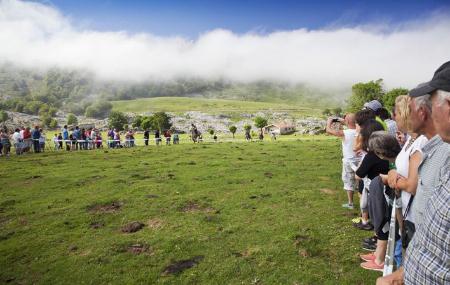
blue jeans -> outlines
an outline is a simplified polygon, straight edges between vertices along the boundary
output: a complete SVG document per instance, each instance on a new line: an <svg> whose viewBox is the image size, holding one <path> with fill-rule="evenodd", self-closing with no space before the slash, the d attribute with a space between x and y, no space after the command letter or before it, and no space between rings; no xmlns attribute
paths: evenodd
<svg viewBox="0 0 450 285"><path fill-rule="evenodd" d="M395 242L394 258L396 265L397 269L398 268L402 265L402 242L401 238Z"/></svg>

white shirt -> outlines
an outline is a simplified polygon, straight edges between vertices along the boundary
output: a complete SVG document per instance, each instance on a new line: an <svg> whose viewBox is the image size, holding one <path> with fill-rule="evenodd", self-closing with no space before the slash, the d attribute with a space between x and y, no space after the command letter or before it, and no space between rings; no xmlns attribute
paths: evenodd
<svg viewBox="0 0 450 285"><path fill-rule="evenodd" d="M15 144L19 143L22 138L21 134L19 132L15 132L12 136L13 143Z"/></svg>
<svg viewBox="0 0 450 285"><path fill-rule="evenodd" d="M344 136L342 139L342 143L343 159L346 160L354 160L356 159L356 155L354 151L353 152L353 147L355 139L356 133L356 129L345 129L344 131L343 129Z"/></svg>
<svg viewBox="0 0 450 285"><path fill-rule="evenodd" d="M406 178L409 176L409 160L412 155L417 151L421 151L422 147L429 141L424 135L421 135L406 149L412 139L410 135L405 144L400 152L397 157L395 163L397 169L397 173L402 176ZM411 195L410 193L403 191L401 193L402 206L402 210L403 214L404 214L410 199ZM414 217L413 219L412 211L409 211L406 219L414 223Z"/></svg>

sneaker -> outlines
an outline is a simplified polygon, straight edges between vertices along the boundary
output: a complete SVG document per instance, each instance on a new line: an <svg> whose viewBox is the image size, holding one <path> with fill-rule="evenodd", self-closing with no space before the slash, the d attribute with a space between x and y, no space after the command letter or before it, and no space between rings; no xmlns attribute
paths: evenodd
<svg viewBox="0 0 450 285"><path fill-rule="evenodd" d="M375 253L371 253L367 254L361 254L360 257L362 260L367 262L368 261L375 260L376 258L374 254Z"/></svg>
<svg viewBox="0 0 450 285"><path fill-rule="evenodd" d="M380 264L381 265L376 264L374 260L372 260L360 264L361 267L368 270L380 271L383 272L384 266L384 262Z"/></svg>
<svg viewBox="0 0 450 285"><path fill-rule="evenodd" d="M343 206L341 207L349 209L354 209L354 208L353 204L346 203L341 205Z"/></svg>
<svg viewBox="0 0 450 285"><path fill-rule="evenodd" d="M370 231L374 229L373 225L369 223L365 224L362 223L362 221L356 224L352 224L357 228L363 230L365 230Z"/></svg>
<svg viewBox="0 0 450 285"><path fill-rule="evenodd" d="M373 244L363 243L362 245L362 249L369 251L375 251L377 246L375 245L377 244Z"/></svg>
<svg viewBox="0 0 450 285"><path fill-rule="evenodd" d="M375 236L372 237L363 239L363 243L370 244L376 244L377 242L377 237Z"/></svg>

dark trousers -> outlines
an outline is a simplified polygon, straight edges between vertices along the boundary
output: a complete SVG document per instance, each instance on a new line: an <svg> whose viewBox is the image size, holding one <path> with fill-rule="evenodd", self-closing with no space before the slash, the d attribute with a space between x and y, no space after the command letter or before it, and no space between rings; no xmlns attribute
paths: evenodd
<svg viewBox="0 0 450 285"><path fill-rule="evenodd" d="M35 153L39 153L40 151L40 145L38 140L33 140L33 144L34 150Z"/></svg>

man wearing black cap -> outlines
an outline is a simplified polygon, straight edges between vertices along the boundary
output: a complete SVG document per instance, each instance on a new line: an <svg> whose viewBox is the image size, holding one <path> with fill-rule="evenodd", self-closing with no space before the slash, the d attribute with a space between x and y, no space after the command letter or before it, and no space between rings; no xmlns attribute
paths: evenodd
<svg viewBox="0 0 450 285"><path fill-rule="evenodd" d="M423 149L424 158L419 170L419 182L414 203L416 211L416 217L420 217L415 234L406 253L404 267L390 275L378 279L376 284L401 284L402 280L406 284L450 284L450 244L449 240L450 234L450 162L450 129L450 62L447 62L436 71L431 81L420 85L409 93L413 98L411 112L424 117L424 113L414 105L419 104L431 105L432 111L431 116L435 130L439 134L431 139ZM417 123L412 117L412 124ZM430 184L430 177L434 178Z"/></svg>

